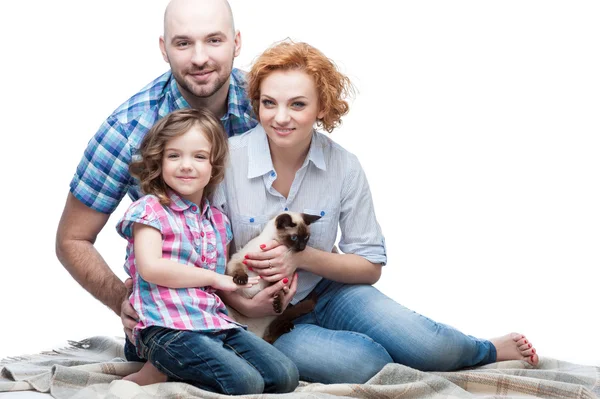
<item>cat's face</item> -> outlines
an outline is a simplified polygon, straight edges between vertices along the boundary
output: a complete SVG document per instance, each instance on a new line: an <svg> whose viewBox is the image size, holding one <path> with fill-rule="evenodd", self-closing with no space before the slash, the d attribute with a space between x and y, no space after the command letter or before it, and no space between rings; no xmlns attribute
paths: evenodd
<svg viewBox="0 0 600 399"><path fill-rule="evenodd" d="M302 213L286 212L277 216L275 222L277 229L277 240L288 247L292 251L296 252L304 250L310 237L310 224L320 219L320 216L306 214Z"/></svg>

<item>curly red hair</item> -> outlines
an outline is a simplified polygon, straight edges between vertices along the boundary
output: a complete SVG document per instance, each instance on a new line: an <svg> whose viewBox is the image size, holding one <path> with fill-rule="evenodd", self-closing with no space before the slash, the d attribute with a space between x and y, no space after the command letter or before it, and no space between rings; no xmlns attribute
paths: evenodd
<svg viewBox="0 0 600 399"><path fill-rule="evenodd" d="M317 120L317 124L330 133L341 124L341 119L349 110L348 102L343 99L350 96L354 93L352 84L348 77L341 73L333 61L328 58L320 51L314 47L302 42L284 41L275 44L262 53L256 60L247 76L248 86L248 96L251 102L255 114L259 116L260 98L260 86L263 80L274 71L301 70L313 78L318 95L319 107L324 113L323 118Z"/></svg>

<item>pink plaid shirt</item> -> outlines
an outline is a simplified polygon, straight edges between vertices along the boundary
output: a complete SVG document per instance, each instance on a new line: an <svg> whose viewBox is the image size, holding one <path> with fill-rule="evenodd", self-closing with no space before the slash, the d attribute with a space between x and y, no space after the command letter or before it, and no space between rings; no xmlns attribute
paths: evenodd
<svg viewBox="0 0 600 399"><path fill-rule="evenodd" d="M118 233L128 240L125 270L133 280L133 290L130 301L139 316L139 322L134 329L134 344L137 340L139 330L153 325L179 330L200 330L211 331L234 328L241 326L228 317L225 305L210 286L204 287L175 289L153 284L144 280L138 273L133 248L133 224L139 223L153 227L161 232L163 241L163 258L194 267L198 267L214 271L221 274L225 272L227 257L227 245L232 239L230 223L225 215L205 202L201 212L197 205L170 191L170 206L162 206L156 196L147 195L132 203L123 217L117 224Z"/></svg>

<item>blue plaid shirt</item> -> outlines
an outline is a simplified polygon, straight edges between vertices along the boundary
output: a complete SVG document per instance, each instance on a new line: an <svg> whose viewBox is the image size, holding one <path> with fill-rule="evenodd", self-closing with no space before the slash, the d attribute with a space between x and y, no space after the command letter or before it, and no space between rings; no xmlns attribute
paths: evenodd
<svg viewBox="0 0 600 399"><path fill-rule="evenodd" d="M128 168L133 156L138 150L144 136L155 123L169 113L178 109L190 107L180 92L170 70L153 81L119 107L104 122L98 131L89 142L70 185L70 191L79 200L87 206L97 211L108 214L114 211L126 193L135 201L143 195L137 183L129 173ZM230 79L228 98L228 109L221 121L228 136L240 134L253 128L257 123L245 90L245 73L237 69L233 69Z"/></svg>

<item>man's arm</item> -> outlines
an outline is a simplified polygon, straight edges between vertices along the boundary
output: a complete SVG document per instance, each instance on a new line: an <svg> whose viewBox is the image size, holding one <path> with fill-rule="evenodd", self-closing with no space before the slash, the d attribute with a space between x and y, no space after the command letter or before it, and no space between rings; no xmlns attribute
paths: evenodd
<svg viewBox="0 0 600 399"><path fill-rule="evenodd" d="M57 230L56 241L56 252L58 259L79 284L118 315L121 315L121 305L127 294L127 289L121 280L115 275L94 246L97 236L108 220L110 215L93 210L85 205L69 193L66 202Z"/></svg>

